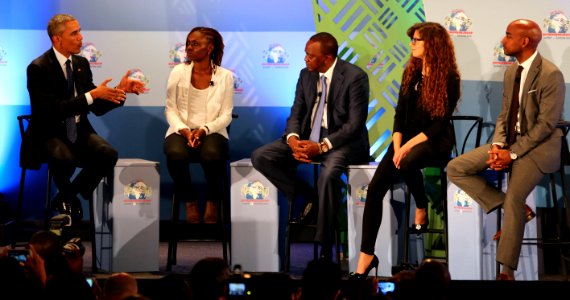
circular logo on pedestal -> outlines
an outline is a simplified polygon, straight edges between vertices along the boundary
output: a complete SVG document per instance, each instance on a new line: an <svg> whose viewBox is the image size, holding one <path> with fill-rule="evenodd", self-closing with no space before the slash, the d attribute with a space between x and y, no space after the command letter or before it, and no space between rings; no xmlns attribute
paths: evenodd
<svg viewBox="0 0 570 300"><path fill-rule="evenodd" d="M250 181L242 186L241 191L241 195L242 197L241 202L248 203L259 203L268 202L267 197L269 193L269 189L263 185L260 181Z"/></svg>
<svg viewBox="0 0 570 300"><path fill-rule="evenodd" d="M152 195L152 189L141 180L134 180L129 184L124 186L124 196L127 198L123 201L126 203L130 203L134 205L142 203L149 202Z"/></svg>

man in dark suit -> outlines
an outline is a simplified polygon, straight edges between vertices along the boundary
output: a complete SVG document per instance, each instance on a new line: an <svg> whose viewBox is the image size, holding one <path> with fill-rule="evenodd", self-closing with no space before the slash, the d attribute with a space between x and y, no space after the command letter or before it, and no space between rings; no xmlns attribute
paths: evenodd
<svg viewBox="0 0 570 300"><path fill-rule="evenodd" d="M90 199L93 191L102 178L111 172L118 158L117 151L106 141L97 135L90 123L87 115L91 112L99 116L112 109L123 105L126 98L126 93L138 93L144 90L144 84L139 81L129 79L129 71L115 88L106 87L111 80L107 79L98 86L94 85L89 63L85 58L77 55L81 49L83 39L78 21L72 15L58 14L49 21L47 30L53 47L34 60L27 68L27 85L30 97L32 116L27 137L31 140L23 144L31 148L21 153L31 153L33 157L22 157L23 164L29 163L36 157L43 157L47 160L59 193L55 197L52 204L60 213L67 214L77 221L82 219L81 203L77 197L78 193L85 199ZM82 168L81 172L71 181L77 165Z"/></svg>
<svg viewBox="0 0 570 300"><path fill-rule="evenodd" d="M492 144L482 146L452 160L448 165L447 171L450 180L472 197L488 213L502 206L504 210L504 219L501 236L498 247L496 260L502 264L502 271L497 279L504 280L514 280L514 272L517 268L524 232L525 221L530 220L534 214L525 204L526 198L546 173L555 172L560 166L560 155L562 131L556 126L562 117L565 92L565 84L562 72L551 62L542 57L536 49L543 35L539 26L534 21L521 19L509 23L502 42L505 54L516 57L517 63L512 64L505 72L502 110L497 119ZM479 173L488 168L499 170L510 168L508 187L505 193L489 185Z"/></svg>
<svg viewBox="0 0 570 300"><path fill-rule="evenodd" d="M255 150L252 155L253 166L264 175L282 192L292 201L298 195L308 195L308 203L304 210L300 221L305 221L317 215L317 229L315 241L322 244L321 255L331 259L333 234L337 219L337 214L342 198L342 182L341 175L345 172L348 165L369 162L369 149L368 134L365 124L367 117L369 94L369 83L367 74L359 67L337 58L338 44L335 38L329 33L323 32L312 36L306 44L305 57L306 68L301 70L296 89L294 102L282 138ZM297 166L301 163L321 162L321 168L317 187L318 203L314 203L310 186L297 175Z"/></svg>

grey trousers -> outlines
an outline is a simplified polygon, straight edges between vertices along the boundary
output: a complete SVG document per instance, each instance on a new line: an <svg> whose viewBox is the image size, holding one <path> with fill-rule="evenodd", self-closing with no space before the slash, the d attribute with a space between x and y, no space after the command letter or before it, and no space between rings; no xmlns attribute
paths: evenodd
<svg viewBox="0 0 570 300"><path fill-rule="evenodd" d="M490 158L488 153L491 145L487 144L451 160L447 167L448 179L468 194L488 213L501 206L504 210L504 215L501 238L497 250L497 261L512 268L517 269L524 232L524 228L526 220L525 213L525 202L527 197L544 175L532 160L524 156L520 157L514 161L509 177L508 186L506 192L502 192L488 182L480 173L488 168L486 161Z"/></svg>

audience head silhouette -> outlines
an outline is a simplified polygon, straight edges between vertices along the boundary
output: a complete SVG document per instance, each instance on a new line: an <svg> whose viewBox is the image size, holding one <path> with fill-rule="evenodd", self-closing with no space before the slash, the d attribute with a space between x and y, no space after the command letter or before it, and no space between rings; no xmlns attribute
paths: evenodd
<svg viewBox="0 0 570 300"><path fill-rule="evenodd" d="M340 295L342 275L339 265L327 259L319 259L310 261L303 273L301 287L301 299L321 300L336 299Z"/></svg>
<svg viewBox="0 0 570 300"><path fill-rule="evenodd" d="M190 273L190 285L193 297L193 299L216 300L225 294L225 285L230 275L230 270L225 260L217 257L206 257L197 262L192 269Z"/></svg>
<svg viewBox="0 0 570 300"><path fill-rule="evenodd" d="M105 300L117 300L124 299L128 297L138 295L138 285L136 279L131 275L127 273L115 273L110 276L105 282L103 291Z"/></svg>

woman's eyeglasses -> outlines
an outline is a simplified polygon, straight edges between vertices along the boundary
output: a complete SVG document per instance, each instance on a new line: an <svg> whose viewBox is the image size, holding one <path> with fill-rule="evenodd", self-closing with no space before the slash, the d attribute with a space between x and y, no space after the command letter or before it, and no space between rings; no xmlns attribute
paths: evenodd
<svg viewBox="0 0 570 300"><path fill-rule="evenodd" d="M423 41L423 39L417 38L411 38L411 42L413 46L414 45L418 42L421 41Z"/></svg>

